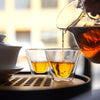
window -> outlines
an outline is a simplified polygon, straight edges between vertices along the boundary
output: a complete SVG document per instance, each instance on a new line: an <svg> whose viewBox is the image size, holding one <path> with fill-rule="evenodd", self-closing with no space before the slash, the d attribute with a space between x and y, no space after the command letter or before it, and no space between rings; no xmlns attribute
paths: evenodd
<svg viewBox="0 0 100 100"><path fill-rule="evenodd" d="M0 0L0 10L4 10L5 6L5 0Z"/></svg>
<svg viewBox="0 0 100 100"><path fill-rule="evenodd" d="M51 31L42 31L41 34L41 38L43 43L48 45L49 44L57 44L57 31L53 30L49 30Z"/></svg>
<svg viewBox="0 0 100 100"><path fill-rule="evenodd" d="M42 0L42 8L57 8L57 0Z"/></svg>
<svg viewBox="0 0 100 100"><path fill-rule="evenodd" d="M30 31L16 31L16 41L22 43L20 42L25 43L30 43Z"/></svg>
<svg viewBox="0 0 100 100"><path fill-rule="evenodd" d="M15 0L15 8L18 9L29 9L30 7L30 0Z"/></svg>

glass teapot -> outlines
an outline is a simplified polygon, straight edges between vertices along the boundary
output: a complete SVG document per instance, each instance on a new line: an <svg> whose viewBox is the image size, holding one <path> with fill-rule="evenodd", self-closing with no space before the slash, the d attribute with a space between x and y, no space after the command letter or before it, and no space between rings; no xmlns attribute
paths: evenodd
<svg viewBox="0 0 100 100"><path fill-rule="evenodd" d="M71 3L63 8L59 14L57 18L57 27L63 30L70 31L75 38L76 41L81 50L86 57L91 61L95 63L100 63L100 9L99 4L100 6L100 0L78 0L71 2ZM69 13L70 17L68 17L68 10L70 10ZM66 15L66 19L65 17ZM72 42L74 42L73 40Z"/></svg>

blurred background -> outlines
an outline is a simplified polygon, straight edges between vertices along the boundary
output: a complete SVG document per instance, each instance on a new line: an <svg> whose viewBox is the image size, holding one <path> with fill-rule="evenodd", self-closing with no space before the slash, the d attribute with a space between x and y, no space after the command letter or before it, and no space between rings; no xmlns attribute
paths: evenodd
<svg viewBox="0 0 100 100"><path fill-rule="evenodd" d="M60 30L56 28L56 19L58 14L63 7L67 4L73 1L74 0L0 0L0 34L2 34L6 35L4 42L9 44L12 45L22 46L22 48L19 54L18 60L17 62L17 66L21 66L25 68L21 71L29 71L29 66L26 58L25 49L32 48L53 48L58 47L58 48L62 46L62 35ZM92 89L96 89L100 88L100 83L99 85L100 80L99 75L100 77L100 65L89 62L90 63L90 67L88 69L90 72L92 80ZM84 74L84 70L87 70L86 67L89 66L85 64L85 60L83 55L82 53L77 67L76 74L80 74L82 75ZM67 40L68 36L67 34L65 37L65 47L67 46L69 41Z"/></svg>

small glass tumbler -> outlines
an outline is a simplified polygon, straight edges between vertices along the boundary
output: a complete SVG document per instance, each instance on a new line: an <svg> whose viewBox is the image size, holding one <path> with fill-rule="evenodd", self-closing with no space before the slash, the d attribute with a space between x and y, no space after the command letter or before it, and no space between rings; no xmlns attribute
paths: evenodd
<svg viewBox="0 0 100 100"><path fill-rule="evenodd" d="M49 72L48 68L48 64L46 56L45 51L44 49L27 49L26 52L27 59L29 64L30 70L32 74L48 74Z"/></svg>
<svg viewBox="0 0 100 100"><path fill-rule="evenodd" d="M80 49L78 48L66 48L62 49L61 47L61 49L57 48L58 49L46 49L46 55L48 60L50 71L50 72L52 76L55 81L61 81L59 82L63 81L61 82L71 81L74 77L75 71L77 64L80 53Z"/></svg>

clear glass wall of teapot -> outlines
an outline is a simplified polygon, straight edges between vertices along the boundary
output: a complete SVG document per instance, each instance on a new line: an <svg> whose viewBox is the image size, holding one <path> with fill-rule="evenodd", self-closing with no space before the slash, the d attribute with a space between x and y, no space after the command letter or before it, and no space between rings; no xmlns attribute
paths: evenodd
<svg viewBox="0 0 100 100"><path fill-rule="evenodd" d="M91 61L95 63L100 63L100 6L99 8L100 4L100 0L83 0L79 1L81 3L79 4L78 5L82 4L80 5L82 5L81 8L82 10L83 8L83 10L82 14L78 17L79 18L75 20L74 23L70 24L66 29L68 31L72 32L76 40L78 45L85 56ZM79 9L78 7L77 9Z"/></svg>

